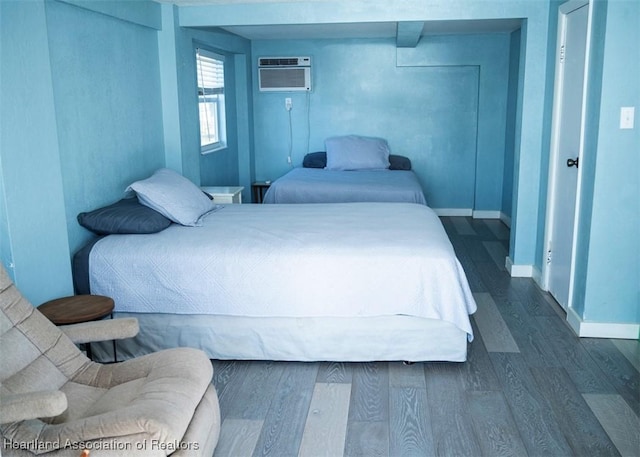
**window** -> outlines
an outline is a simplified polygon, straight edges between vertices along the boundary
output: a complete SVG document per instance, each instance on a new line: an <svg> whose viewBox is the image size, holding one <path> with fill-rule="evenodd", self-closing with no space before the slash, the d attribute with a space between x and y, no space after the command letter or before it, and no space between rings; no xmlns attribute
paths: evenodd
<svg viewBox="0 0 640 457"><path fill-rule="evenodd" d="M224 90L224 57L209 51L198 48L196 52L196 60L198 95L200 134L201 153L205 154L226 147L226 132Z"/></svg>

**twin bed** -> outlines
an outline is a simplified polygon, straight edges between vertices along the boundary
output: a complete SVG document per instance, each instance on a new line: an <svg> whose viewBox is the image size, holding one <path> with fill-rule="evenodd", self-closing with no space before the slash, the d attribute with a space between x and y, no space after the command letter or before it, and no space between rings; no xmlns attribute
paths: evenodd
<svg viewBox="0 0 640 457"><path fill-rule="evenodd" d="M305 155L302 168L295 168L273 182L264 196L263 203L328 203L351 202L399 202L427 204L422 188L415 172L411 168L411 161L404 156L394 155L389 156L390 168L358 170L326 169L326 152L317 152Z"/></svg>
<svg viewBox="0 0 640 457"><path fill-rule="evenodd" d="M364 361L387 360L424 361L464 361L473 333L468 317L477 309L463 270L437 215L425 204L408 203L360 202L247 205L213 205L191 182L168 170L161 170L148 179L131 185L146 212L151 208L169 219L169 225L149 231L113 230L113 220L108 230L91 229L103 236L76 254L73 265L77 291L114 297L116 316L136 316L141 324L137 338L118 342L118 357L127 358L173 346L189 346L202 349L213 359L325 361ZM94 353L107 360L113 357L111 345L95 348ZM186 201L195 208L187 217L181 213ZM170 194L175 201L163 201Z"/></svg>

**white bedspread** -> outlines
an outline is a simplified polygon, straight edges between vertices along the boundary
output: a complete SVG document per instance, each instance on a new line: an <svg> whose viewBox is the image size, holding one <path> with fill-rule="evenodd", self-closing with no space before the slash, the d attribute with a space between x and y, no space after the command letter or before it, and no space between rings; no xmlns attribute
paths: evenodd
<svg viewBox="0 0 640 457"><path fill-rule="evenodd" d="M362 170L356 171L330 170L310 168L294 168L271 184L264 197L263 203L329 203L352 202L399 202L427 204L422 188L416 174L410 170Z"/></svg>
<svg viewBox="0 0 640 457"><path fill-rule="evenodd" d="M99 241L90 254L90 292L114 297L117 312L131 312L231 315L236 316L323 317L410 315L449 321L473 337L468 315L476 311L476 306L463 271L439 219L431 209L422 205L399 203L341 203L335 204L267 205L227 205L205 217L201 227L185 227L175 224L160 233L149 235L111 235Z"/></svg>

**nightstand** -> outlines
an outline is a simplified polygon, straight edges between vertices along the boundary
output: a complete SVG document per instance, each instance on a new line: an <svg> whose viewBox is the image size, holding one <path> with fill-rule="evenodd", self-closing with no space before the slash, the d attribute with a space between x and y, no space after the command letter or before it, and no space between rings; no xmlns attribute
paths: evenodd
<svg viewBox="0 0 640 457"><path fill-rule="evenodd" d="M261 181L252 183L252 198L254 203L262 203L266 192L269 188L271 184L271 181Z"/></svg>
<svg viewBox="0 0 640 457"><path fill-rule="evenodd" d="M217 204L242 204L242 196L241 192L243 191L244 187L240 186L204 186L200 188L205 192L213 197L213 202Z"/></svg>
<svg viewBox="0 0 640 457"><path fill-rule="evenodd" d="M110 315L113 319L114 302L112 298L98 295L74 295L76 296L63 297L49 301L39 306L37 309L55 325L65 325L83 323L102 319ZM88 358L92 358L91 350L89 342L84 344ZM117 358L116 341L113 339L114 361L117 362Z"/></svg>

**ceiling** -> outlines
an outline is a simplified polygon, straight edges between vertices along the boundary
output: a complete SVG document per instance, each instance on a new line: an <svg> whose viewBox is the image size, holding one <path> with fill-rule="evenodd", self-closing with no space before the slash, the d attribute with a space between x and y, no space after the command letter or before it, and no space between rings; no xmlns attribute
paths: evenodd
<svg viewBox="0 0 640 457"><path fill-rule="evenodd" d="M371 22L369 23L321 24L244 26L221 27L230 32L251 39L317 39L348 38L387 38L396 36L397 22ZM447 21L425 21L421 35L465 34L478 33L489 33L510 32L520 27L521 23L520 19L503 19L499 20L469 20Z"/></svg>
<svg viewBox="0 0 640 457"><path fill-rule="evenodd" d="M301 39L337 39L360 38L387 38L396 37L398 28L397 22L365 22L359 23L305 24L228 26L222 28L232 33L252 40ZM428 35L491 33L510 32L517 29L521 26L521 19L493 19L491 20L465 20L425 21L422 29L421 36ZM180 6L197 6L208 5L260 3L280 3L321 2L327 0L155 0L164 3L171 3Z"/></svg>
<svg viewBox="0 0 640 457"><path fill-rule="evenodd" d="M272 3L299 3L320 2L324 2L328 0L155 0L161 3L171 3L180 6L196 6L216 4L236 4L259 3L265 4Z"/></svg>

